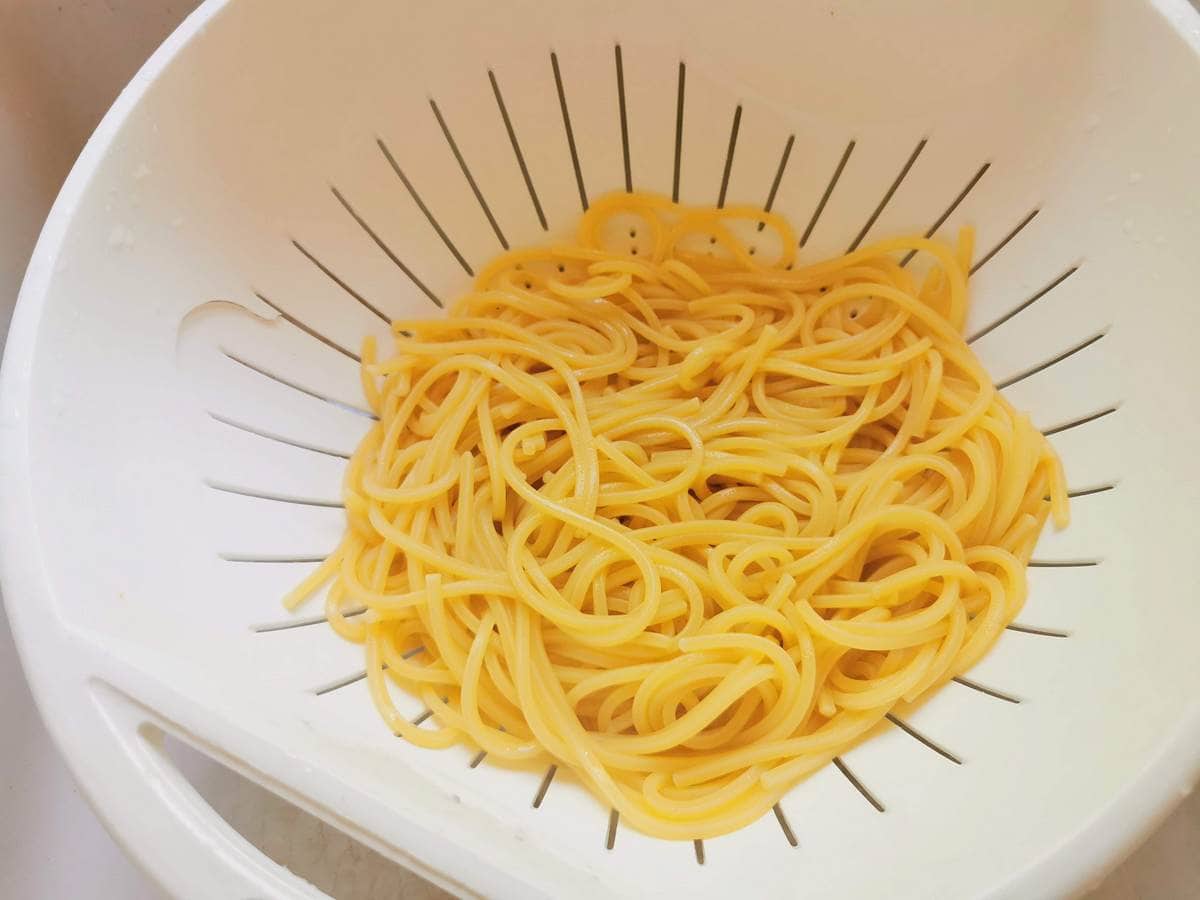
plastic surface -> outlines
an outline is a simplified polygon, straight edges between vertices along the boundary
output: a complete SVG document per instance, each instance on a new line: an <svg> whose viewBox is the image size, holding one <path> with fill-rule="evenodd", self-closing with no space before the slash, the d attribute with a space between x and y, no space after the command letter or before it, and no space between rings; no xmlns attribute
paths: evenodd
<svg viewBox="0 0 1200 900"><path fill-rule="evenodd" d="M0 396L0 558L12 625L43 712L85 790L127 849L171 891L184 896L303 896L312 890L250 850L197 800L155 749L156 729L171 731L453 891L503 897L639 895L866 896L1057 896L1089 885L1194 783L1200 752L1199 664L1191 638L1200 622L1193 536L1200 499L1200 417L1196 406L1200 216L1194 182L1200 119L1187 113L1200 90L1200 21L1181 3L1019 3L973 11L932 3L750 4L736 14L719 4L329 4L207 3L153 57L110 112L72 172L38 245L12 326ZM262 630L287 620L277 600L338 537L340 460L365 428L352 353L383 316L439 314L428 295L450 298L505 241L514 246L567 233L585 199L630 184L698 202L765 202L807 227L807 259L843 250L855 237L975 224L979 249L970 332L1004 392L1053 434L1076 492L1073 527L1041 543L1033 571L1029 605L969 681L1020 698L1019 705L952 683L908 719L911 727L963 760L958 766L895 727L845 755L847 768L887 810L880 815L834 767L801 784L781 804L799 847L792 847L773 816L706 845L702 866L690 845L650 840L620 826L607 850L608 813L561 772L535 810L541 773L470 764L473 750L422 751L391 738L356 681L362 657L320 625Z"/></svg>

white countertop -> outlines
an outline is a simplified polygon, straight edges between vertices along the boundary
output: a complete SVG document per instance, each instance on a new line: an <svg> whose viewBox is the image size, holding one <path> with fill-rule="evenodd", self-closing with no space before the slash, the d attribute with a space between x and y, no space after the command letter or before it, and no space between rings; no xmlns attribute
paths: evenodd
<svg viewBox="0 0 1200 900"><path fill-rule="evenodd" d="M185 0L0 0L0 223L0 343L4 337L23 271L44 217L77 152L119 90L162 39L196 3ZM40 721L16 657L6 618L0 609L0 708L5 722L0 737L0 898L113 898L145 900L162 896L125 858L79 794ZM231 823L276 860L288 865L340 900L374 897L441 898L446 894L208 761L190 760L184 767L202 793ZM1188 798L1151 839L1091 895L1096 900L1121 900L1200 897L1200 795Z"/></svg>

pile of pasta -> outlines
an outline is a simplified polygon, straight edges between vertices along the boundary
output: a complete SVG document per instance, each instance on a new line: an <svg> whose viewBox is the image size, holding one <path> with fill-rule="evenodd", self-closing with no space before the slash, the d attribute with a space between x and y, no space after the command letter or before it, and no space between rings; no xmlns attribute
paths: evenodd
<svg viewBox="0 0 1200 900"><path fill-rule="evenodd" d="M1061 467L1048 441L1001 396L961 335L968 304L969 230L953 246L919 237L896 238L815 265L796 263L796 235L784 219L755 207L689 208L646 193L604 197L583 216L573 242L507 253L488 265L443 319L394 322L394 349L384 358L365 342L361 383L377 419L348 464L344 485L348 528L340 547L285 601L293 608L327 582L326 612L337 633L364 646L371 697L393 733L426 748L465 743L494 759L550 763L570 769L627 824L663 839L699 839L727 833L761 817L788 789L868 734L895 705L913 702L977 662L1016 614L1026 597L1025 567L1047 518L1065 526L1068 509ZM417 695L433 714L418 726L397 711L393 690Z"/></svg>

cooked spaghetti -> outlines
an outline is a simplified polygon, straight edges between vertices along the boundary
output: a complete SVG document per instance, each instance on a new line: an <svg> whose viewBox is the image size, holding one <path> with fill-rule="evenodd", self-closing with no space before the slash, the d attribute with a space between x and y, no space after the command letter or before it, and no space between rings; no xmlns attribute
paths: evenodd
<svg viewBox="0 0 1200 900"><path fill-rule="evenodd" d="M795 264L796 237L785 219L757 208L689 208L643 193L601 199L584 215L573 243L507 253L487 267L446 318L394 323L395 352L381 360L369 340L363 352L362 387L378 419L350 460L344 482L348 533L330 558L286 599L294 607L328 581L327 618L340 635L364 645L371 696L394 733L424 748L466 743L494 757L567 766L629 825L660 838L699 839L729 832L763 815L791 786L867 735L892 709L923 696L978 661L1023 605L1026 562L1048 516L1065 526L1069 510L1060 465L1047 440L1001 396L962 337L972 234L964 230L956 247L919 237L897 238L814 265ZM397 711L393 685L421 698L433 715L419 727ZM916 250L920 278L900 259Z"/></svg>

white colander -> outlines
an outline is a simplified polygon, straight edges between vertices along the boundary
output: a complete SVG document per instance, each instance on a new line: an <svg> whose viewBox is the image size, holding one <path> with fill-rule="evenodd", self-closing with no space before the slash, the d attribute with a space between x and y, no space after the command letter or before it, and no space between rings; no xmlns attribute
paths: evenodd
<svg viewBox="0 0 1200 900"><path fill-rule="evenodd" d="M1200 189L1200 19L1182 0L983 3L389 2L210 1L157 52L111 110L76 165L41 237L22 292L3 365L3 588L28 674L51 730L97 810L132 854L172 893L201 897L317 896L316 891L254 850L209 809L161 751L162 733L171 733L456 892L504 897L1026 897L1068 894L1099 878L1194 782L1200 757L1198 515L1200 507ZM500 249L566 235L590 197L632 185L696 203L763 202L793 219L812 260L884 234L977 227L973 344L1008 397L1052 435L1075 493L1073 526L1038 545L1028 606L979 667L788 794L772 817L701 846L652 840L626 828L567 776L480 764L474 750L422 751L390 736L367 698L361 652L310 619L287 619L278 600L339 538L342 461L367 426L353 356L363 336L396 316L431 315Z"/></svg>

